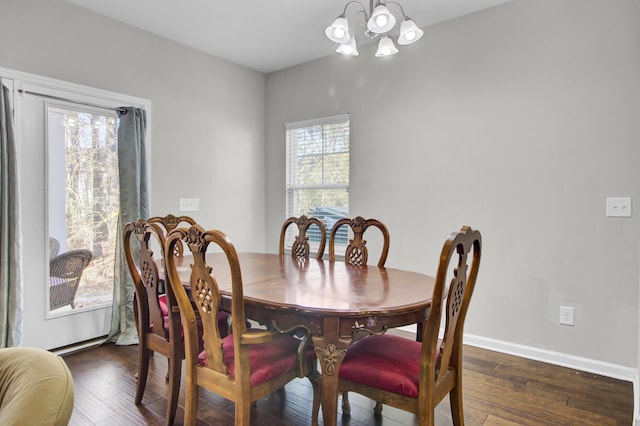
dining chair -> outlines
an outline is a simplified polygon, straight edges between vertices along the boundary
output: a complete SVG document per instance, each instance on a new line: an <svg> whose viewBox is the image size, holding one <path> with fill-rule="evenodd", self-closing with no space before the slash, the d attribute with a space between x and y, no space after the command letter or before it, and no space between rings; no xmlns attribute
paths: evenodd
<svg viewBox="0 0 640 426"><path fill-rule="evenodd" d="M181 324L176 301L170 286L165 286L165 293L160 292L160 276L157 259L162 260L164 256L165 239L163 230L156 224L141 220L125 224L123 231L123 247L127 265L133 280L135 293L134 311L139 340L138 368L135 401L136 406L141 403L145 390L148 374L150 358L155 351L168 358L168 374L166 378L169 384L167 408L165 424L173 424L176 412L180 386L182 363L184 356L184 349L181 339ZM155 258L151 246L152 240L160 249L159 258ZM137 241L137 246L132 241Z"/></svg>
<svg viewBox="0 0 640 426"><path fill-rule="evenodd" d="M184 215L178 216L172 214L168 214L164 216L156 216L152 217L147 220L150 223L160 224L165 229L165 237L172 230L177 228L180 224L184 223L190 226L196 224L196 222L192 217ZM226 324L224 333L225 335L229 333L231 328L230 321L230 315L225 311L221 311L219 314L219 320L220 324ZM179 258L183 256L184 250L182 242L180 240L176 245L172 255ZM164 280L161 279L162 288L164 288Z"/></svg>
<svg viewBox="0 0 640 426"><path fill-rule="evenodd" d="M314 389L314 408L319 405L318 382L314 376L316 360L314 352L309 348L310 330L302 325L286 330L266 330L247 328L241 268L235 246L223 232L216 230L205 231L201 226L195 225L188 228L177 228L169 233L166 241L165 252L172 252L179 241L183 241L193 255L191 264L189 294L181 281L175 258L167 257L166 264L168 277L178 303L185 339L185 354L186 376L184 425L195 425L200 387L216 393L235 403L235 425L250 425L251 403L281 388L296 377L309 377ZM217 313L221 310L223 298L219 288L231 288L230 298L233 333L223 338L218 326ZM206 255L210 245L212 250L222 251L227 260L229 268L213 269L207 265ZM202 321L204 332L204 351L199 350L195 319L198 312ZM297 332L300 337L293 335Z"/></svg>
<svg viewBox="0 0 640 426"><path fill-rule="evenodd" d="M285 255L285 243L287 228L291 225L295 223L298 229L298 233L292 244L291 251L291 255L296 258L303 258L308 259L311 253L309 239L307 232L310 227L314 225L318 228L319 236L319 245L315 254L315 259L322 259L324 253L326 242L326 226L320 219L313 217L308 217L304 214L299 217L290 217L283 223L280 235L279 250L280 255Z"/></svg>
<svg viewBox="0 0 640 426"><path fill-rule="evenodd" d="M164 216L155 216L148 219L147 222L152 223L160 224L164 228L165 232L165 236L172 230L177 228L182 222L192 225L196 224L195 220L188 216L176 216L172 214L168 214ZM175 250L174 255L179 257L183 255L183 246L181 243L177 243Z"/></svg>
<svg viewBox="0 0 640 426"><path fill-rule="evenodd" d="M384 267L388 255L390 239L388 230L383 223L375 219L364 219L361 215L352 219L348 218L343 218L337 221L333 226L330 233L329 248L329 261L335 261L336 257L335 251L336 239L336 235L340 227L345 225L351 228L353 235L353 239L350 239L345 251L345 255L344 259L345 263L363 266L367 265L368 259L368 249L366 245L367 241L363 239L364 234L367 229L372 226L376 227L381 231L383 239L383 243L380 256L377 265L379 267Z"/></svg>
<svg viewBox="0 0 640 426"><path fill-rule="evenodd" d="M365 220L362 216L357 216L353 219L347 218L342 218L335 222L330 232L329 253L329 258L332 263L336 260L336 238L339 228L343 226L348 226L351 230L354 236L349 241L345 251L344 260L345 263L360 266L366 266L368 263L368 257L369 251L366 245L367 241L363 238L366 230L372 226L376 227L380 230L383 239L381 252L377 265L380 268L384 267L387 258L390 242L390 238L388 230L384 224L378 220L370 218ZM364 337L368 337L368 332L364 330L357 330L353 336L353 341L358 341ZM348 393L344 391L343 396L343 404L349 405ZM382 410L382 406L379 401L376 406L377 411Z"/></svg>
<svg viewBox="0 0 640 426"><path fill-rule="evenodd" d="M57 309L69 305L75 309L75 299L80 282L84 271L91 261L93 257L92 251L85 249L69 250L50 259L50 267L49 271L50 285L49 289L50 293L50 310Z"/></svg>
<svg viewBox="0 0 640 426"><path fill-rule="evenodd" d="M372 335L352 345L348 350L340 367L338 388L340 392L352 391L397 408L417 414L419 426L433 425L435 407L449 393L453 424L464 425L462 386L462 344L464 322L477 278L481 253L481 233L466 226L456 233L452 233L443 245L432 295L432 302L420 342L390 334ZM443 309L446 310L443 341L438 340ZM343 398L343 414L349 416L350 408Z"/></svg>

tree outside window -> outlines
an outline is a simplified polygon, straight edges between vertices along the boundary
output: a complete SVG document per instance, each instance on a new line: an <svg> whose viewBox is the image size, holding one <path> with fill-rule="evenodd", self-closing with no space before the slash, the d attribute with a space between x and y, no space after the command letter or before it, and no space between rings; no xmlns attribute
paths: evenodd
<svg viewBox="0 0 640 426"><path fill-rule="evenodd" d="M336 116L302 122L286 124L287 166L287 217L304 215L316 217L324 221L328 234L335 221L349 215L349 158L350 128L348 115ZM347 244L347 227L342 227L337 236L336 243ZM320 241L316 231L314 227L308 231L310 242ZM291 232L290 240L294 238L295 231Z"/></svg>

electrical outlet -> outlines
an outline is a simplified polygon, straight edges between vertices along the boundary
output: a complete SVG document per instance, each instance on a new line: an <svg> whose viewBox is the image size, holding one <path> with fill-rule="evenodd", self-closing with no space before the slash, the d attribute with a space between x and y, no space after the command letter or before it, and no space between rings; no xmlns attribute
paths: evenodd
<svg viewBox="0 0 640 426"><path fill-rule="evenodd" d="M632 217L632 201L630 197L610 197L606 199L606 213L607 217Z"/></svg>
<svg viewBox="0 0 640 426"><path fill-rule="evenodd" d="M572 307L560 306L559 319L560 324L566 325L573 326L575 325L574 318L574 308Z"/></svg>
<svg viewBox="0 0 640 426"><path fill-rule="evenodd" d="M179 201L179 210L182 211L199 211L199 199L195 198L180 198Z"/></svg>

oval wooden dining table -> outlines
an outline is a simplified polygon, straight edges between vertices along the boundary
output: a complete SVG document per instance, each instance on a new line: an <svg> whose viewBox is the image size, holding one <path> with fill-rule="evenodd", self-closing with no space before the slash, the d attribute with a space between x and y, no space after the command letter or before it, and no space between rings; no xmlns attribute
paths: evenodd
<svg viewBox="0 0 640 426"><path fill-rule="evenodd" d="M311 330L312 339L321 368L322 380L322 416L324 425L335 425L337 421L337 389L339 368L356 332L380 333L389 328L413 324L421 326L427 317L432 295L434 280L433 276L393 268L361 267L348 264L315 259L297 259L287 255L256 253L239 253L244 292L246 316L273 327L285 329L295 325L304 325ZM208 253L206 259L213 272L222 294L230 295L231 285L226 257L220 253ZM189 285L190 256L177 261L178 271L184 284Z"/></svg>

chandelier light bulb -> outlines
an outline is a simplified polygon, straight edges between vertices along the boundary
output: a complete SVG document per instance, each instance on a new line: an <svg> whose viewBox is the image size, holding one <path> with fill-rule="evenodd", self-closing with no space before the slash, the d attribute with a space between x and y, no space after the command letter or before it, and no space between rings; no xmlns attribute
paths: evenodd
<svg viewBox="0 0 640 426"><path fill-rule="evenodd" d="M415 40L416 36L416 33L413 31L407 31L405 35L407 40L410 41L411 41Z"/></svg>
<svg viewBox="0 0 640 426"><path fill-rule="evenodd" d="M377 26L379 27L383 27L388 24L388 19L386 15L380 15L376 17L375 21Z"/></svg>
<svg viewBox="0 0 640 426"><path fill-rule="evenodd" d="M348 41L350 37L348 28L348 24L347 20L344 15L337 17L331 25L326 28L325 33L328 38L333 41L337 43L344 43Z"/></svg>
<svg viewBox="0 0 640 426"><path fill-rule="evenodd" d="M344 55L353 56L358 56L359 54L358 50L356 45L355 38L352 33L351 37L348 42L344 43L341 44L336 50L337 53L340 53Z"/></svg>
<svg viewBox="0 0 640 426"><path fill-rule="evenodd" d="M392 29L395 25L397 19L393 16L385 5L379 3L374 9L372 13L370 18L367 23L367 28L373 32L378 34L385 33Z"/></svg>
<svg viewBox="0 0 640 426"><path fill-rule="evenodd" d="M400 29L400 35L398 39L398 44L403 45L407 45L415 42L419 40L423 35L423 31L419 28L417 26L414 21L408 18L405 18L402 23Z"/></svg>
<svg viewBox="0 0 640 426"><path fill-rule="evenodd" d="M380 39L379 43L378 48L375 55L377 57L381 57L390 56L398 53L398 50L391 39L385 35Z"/></svg>

